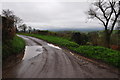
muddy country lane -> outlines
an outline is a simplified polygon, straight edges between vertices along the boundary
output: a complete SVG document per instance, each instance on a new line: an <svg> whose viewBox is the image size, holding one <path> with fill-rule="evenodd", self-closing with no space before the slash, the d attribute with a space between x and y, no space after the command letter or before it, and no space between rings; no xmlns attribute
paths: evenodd
<svg viewBox="0 0 120 80"><path fill-rule="evenodd" d="M5 78L118 78L118 74L112 72L107 69L103 68L100 67L90 62L86 61L81 58L81 59L76 58L70 51L67 51L57 46L55 46L52 44L50 44L42 40L32 37L20 35L17 35L22 38L26 41L26 45L25 52L23 59L21 62L14 66L9 70L5 76L7 77Z"/></svg>

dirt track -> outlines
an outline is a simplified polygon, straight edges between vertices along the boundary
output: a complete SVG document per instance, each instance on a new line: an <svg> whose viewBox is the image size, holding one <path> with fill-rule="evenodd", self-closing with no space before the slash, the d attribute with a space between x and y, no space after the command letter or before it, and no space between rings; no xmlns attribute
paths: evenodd
<svg viewBox="0 0 120 80"><path fill-rule="evenodd" d="M79 58L74 57L74 55L70 52L58 47L54 47L53 45L49 44L46 42L42 40L36 38L25 36L18 35L21 37L26 41L26 44L29 49L30 49L28 54L28 52L25 53L26 55L22 61L18 64L9 70L8 71L5 76L7 77L5 78L118 78L118 74L113 73L106 69L98 67L98 66L93 64L93 63L88 62L82 59L77 59ZM34 46L37 46L37 48L40 48L35 51L39 51L34 53L32 52L34 47ZM31 56L29 56L29 53L32 53ZM33 53L34 55L33 57L32 55ZM40 46L42 47L39 47Z"/></svg>

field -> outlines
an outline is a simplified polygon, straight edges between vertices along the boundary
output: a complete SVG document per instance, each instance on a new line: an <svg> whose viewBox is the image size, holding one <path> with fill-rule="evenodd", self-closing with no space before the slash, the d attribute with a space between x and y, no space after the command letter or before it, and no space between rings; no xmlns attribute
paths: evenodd
<svg viewBox="0 0 120 80"><path fill-rule="evenodd" d="M120 67L120 62L119 64L120 59L119 61L120 56L120 52L115 50L110 49L98 46L83 45L78 45L78 44L74 42L61 37L47 35L33 34L28 34L22 33L20 34L34 37L41 39L42 39L51 43L61 46L65 47L73 51L77 52L77 53L86 57L92 58L95 59L100 60L114 66L119 67Z"/></svg>

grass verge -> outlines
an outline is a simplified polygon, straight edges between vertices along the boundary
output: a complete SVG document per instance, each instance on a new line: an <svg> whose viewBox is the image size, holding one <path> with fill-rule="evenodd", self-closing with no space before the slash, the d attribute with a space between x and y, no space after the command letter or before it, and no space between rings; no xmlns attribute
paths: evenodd
<svg viewBox="0 0 120 80"><path fill-rule="evenodd" d="M86 57L92 58L97 60L101 60L111 65L118 67L120 67L120 58L119 60L120 56L120 52L118 51L117 51L110 49L98 46L80 46L76 48L72 47L68 48L78 53L80 53L80 54L85 56Z"/></svg>
<svg viewBox="0 0 120 80"><path fill-rule="evenodd" d="M14 40L10 40L2 44L2 49L3 53L2 51L3 55L2 53L3 60L4 59L13 54L18 54L19 53L24 49L25 45L25 41L21 38L17 36L16 36L12 39Z"/></svg>
<svg viewBox="0 0 120 80"><path fill-rule="evenodd" d="M86 45L88 46L83 46L79 45L76 43L60 37L47 35L32 34L28 34L20 33L23 35L30 36L45 40L52 43L65 47L66 47L71 50L77 52L79 54L81 54L86 57L92 58L98 60L100 60L116 67L119 67L120 69L120 58L119 60L120 56L120 52L118 51L117 51L110 49L98 46L90 46Z"/></svg>
<svg viewBox="0 0 120 80"><path fill-rule="evenodd" d="M22 33L22 35L30 36L34 37L45 40L54 44L55 44L66 47L79 47L79 45L77 43L73 42L61 37L54 36L46 35L32 34L26 34Z"/></svg>

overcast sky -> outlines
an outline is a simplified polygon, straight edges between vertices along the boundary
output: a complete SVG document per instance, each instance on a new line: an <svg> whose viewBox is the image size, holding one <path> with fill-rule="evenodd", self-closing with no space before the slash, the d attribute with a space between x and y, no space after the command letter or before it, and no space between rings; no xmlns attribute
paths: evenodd
<svg viewBox="0 0 120 80"><path fill-rule="evenodd" d="M86 10L87 12L91 3L91 1L89 0L68 0L70 1L64 0L65 1L61 0L38 0L40 1L34 0L29 0L31 1L25 0L17 0L19 1L11 0L6 0L2 1L2 9L9 9L15 12L13 13L22 19L23 19L24 23L35 28L44 29L54 29L71 28L90 28L99 27L102 25L98 24L98 21L91 21L87 19L87 17Z"/></svg>

